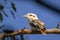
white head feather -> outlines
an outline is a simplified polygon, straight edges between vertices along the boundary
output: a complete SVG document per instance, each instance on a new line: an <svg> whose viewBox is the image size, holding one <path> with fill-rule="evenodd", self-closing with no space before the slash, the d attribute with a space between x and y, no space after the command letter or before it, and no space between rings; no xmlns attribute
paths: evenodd
<svg viewBox="0 0 60 40"><path fill-rule="evenodd" d="M25 15L26 18L30 20L33 20L38 19L37 15L33 13L27 13L27 15Z"/></svg>

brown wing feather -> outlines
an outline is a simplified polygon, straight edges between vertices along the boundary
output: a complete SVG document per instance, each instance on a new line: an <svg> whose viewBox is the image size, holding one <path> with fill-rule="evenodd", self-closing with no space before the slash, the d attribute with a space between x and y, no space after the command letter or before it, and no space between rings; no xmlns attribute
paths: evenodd
<svg viewBox="0 0 60 40"><path fill-rule="evenodd" d="M45 29L46 30L45 26L43 22L39 20L35 20L35 21L38 25L39 29L37 29L41 31L41 33L45 35L46 33Z"/></svg>
<svg viewBox="0 0 60 40"><path fill-rule="evenodd" d="M39 20L34 20L34 22L38 24L40 29L45 29L45 26L43 22Z"/></svg>

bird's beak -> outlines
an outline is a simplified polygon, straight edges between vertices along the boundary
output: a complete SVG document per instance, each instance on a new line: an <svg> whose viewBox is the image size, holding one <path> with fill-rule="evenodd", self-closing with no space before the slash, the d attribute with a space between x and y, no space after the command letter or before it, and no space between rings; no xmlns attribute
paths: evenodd
<svg viewBox="0 0 60 40"><path fill-rule="evenodd" d="M27 15L22 16L26 18L27 18Z"/></svg>

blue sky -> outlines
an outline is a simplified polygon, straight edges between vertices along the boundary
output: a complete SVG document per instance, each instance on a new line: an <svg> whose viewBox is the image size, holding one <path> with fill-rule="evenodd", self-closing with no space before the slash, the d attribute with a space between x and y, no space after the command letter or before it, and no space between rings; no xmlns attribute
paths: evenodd
<svg viewBox="0 0 60 40"><path fill-rule="evenodd" d="M10 8L10 9L6 7L10 7L10 1L8 0L8 4L7 4L5 9L4 9L6 13L7 13L9 17L7 19L6 15L5 17L3 13L3 18L4 18L2 23L0 24L5 24L5 27L4 28L0 30L2 32L3 29L16 30L22 29L23 27L27 27L25 28L30 29L28 22L29 21L22 16L28 13L34 13L38 16L39 20L42 20L44 22L47 29L54 28L55 28L60 21L60 14L57 12L53 11L50 9L40 4L40 5L33 0L32 2L32 0L30 1L25 0L27 1L22 0L24 1L20 0L22 1L17 0L19 1L16 0L12 2L14 2L17 9L17 12L15 14L16 19L13 18L9 11L9 10L13 10ZM25 37L24 38L27 40L60 40L60 35L58 34L47 34L46 36L39 34L29 34L31 35L28 34L23 36ZM47 1L42 0L45 2L50 2L49 5L53 5L51 4L52 2L54 6L52 7L56 6L57 9L57 6L59 10L59 0L55 1L57 0L50 0L52 1L46 0ZM1 2L1 1L0 0L0 2ZM19 37L18 38L19 40Z"/></svg>

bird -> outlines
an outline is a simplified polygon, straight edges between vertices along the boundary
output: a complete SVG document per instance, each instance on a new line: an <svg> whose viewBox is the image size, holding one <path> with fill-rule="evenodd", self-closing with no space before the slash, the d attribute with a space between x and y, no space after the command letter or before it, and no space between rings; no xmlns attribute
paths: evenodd
<svg viewBox="0 0 60 40"><path fill-rule="evenodd" d="M40 20L39 19L35 13L28 13L25 15L23 16L28 19L29 23L30 26L32 31L39 31L44 35L46 35L46 30L44 22L43 22Z"/></svg>

